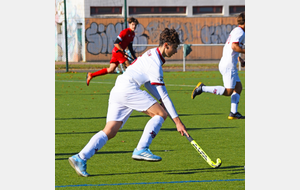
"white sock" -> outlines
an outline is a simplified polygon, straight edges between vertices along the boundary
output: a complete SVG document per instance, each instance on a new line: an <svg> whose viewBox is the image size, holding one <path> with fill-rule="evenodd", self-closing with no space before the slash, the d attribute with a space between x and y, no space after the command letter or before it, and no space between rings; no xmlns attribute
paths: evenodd
<svg viewBox="0 0 300 190"><path fill-rule="evenodd" d="M105 145L108 140L108 138L106 134L102 131L100 131L92 137L88 143L79 153L79 157L84 160L88 160L89 159L99 150Z"/></svg>
<svg viewBox="0 0 300 190"><path fill-rule="evenodd" d="M240 99L240 95L237 93L233 93L231 96L231 112L234 114L237 112L239 100Z"/></svg>
<svg viewBox="0 0 300 190"><path fill-rule="evenodd" d="M223 95L224 91L225 91L225 87L221 86L202 86L203 93L204 92L212 93L218 95Z"/></svg>
<svg viewBox="0 0 300 190"><path fill-rule="evenodd" d="M151 143L154 138L158 133L161 127L164 120L161 116L157 115L156 115L150 119L147 123L144 129L144 131L139 142L137 146L137 150L140 150L150 146Z"/></svg>

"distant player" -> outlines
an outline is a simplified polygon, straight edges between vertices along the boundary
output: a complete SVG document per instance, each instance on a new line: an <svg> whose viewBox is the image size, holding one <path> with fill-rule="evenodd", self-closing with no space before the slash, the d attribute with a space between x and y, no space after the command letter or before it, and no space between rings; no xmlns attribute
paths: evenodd
<svg viewBox="0 0 300 190"><path fill-rule="evenodd" d="M152 153L149 148L153 140L157 135L161 127L168 115L168 113L175 123L178 131L181 135L188 134L185 126L181 121L171 100L166 89L163 77L163 71L162 66L165 62L165 57L170 57L177 52L177 48L180 43L179 36L175 29L171 29L165 28L160 35L159 42L159 47L151 49L146 52L140 57L134 61L124 74L118 76L116 80L115 85L110 92L108 109L107 114L106 125L103 130L94 135L83 149L77 154L69 158L69 163L75 170L78 175L86 177L89 175L86 171L86 162L98 151L105 145L107 141L114 137L117 133L123 127L133 110L139 111L151 116L151 119L147 122L142 135L137 145L132 154L132 158L136 160L155 161L160 161L162 158ZM145 85L148 90L155 98L161 102L161 106L150 94L140 89L141 85Z"/></svg>
<svg viewBox="0 0 300 190"><path fill-rule="evenodd" d="M129 28L127 28L121 31L116 40L114 43L114 47L112 51L112 57L110 61L110 66L111 67L102 69L93 73L89 72L87 73L86 80L87 85L88 87L91 80L91 79L97 76L103 75L114 72L114 71L119 64L124 64L124 62L127 68L130 64L129 60L127 58L124 54L125 49L128 47L129 50L134 59L136 59L135 52L134 53L133 48L132 44L135 36L135 32L134 31L139 22L136 18L132 17L128 18Z"/></svg>
<svg viewBox="0 0 300 190"><path fill-rule="evenodd" d="M192 99L204 92L212 93L218 95L231 96L231 111L227 119L245 119L245 116L242 116L238 111L238 105L240 97L242 90L242 85L238 73L237 64L239 60L243 68L245 65L245 61L239 56L239 52L245 54L244 43L245 45L245 12L243 12L238 15L237 19L238 27L234 28L231 32L229 36L223 49L223 55L220 61L219 66L219 70L223 77L224 86L207 86L200 82L196 86L192 93Z"/></svg>

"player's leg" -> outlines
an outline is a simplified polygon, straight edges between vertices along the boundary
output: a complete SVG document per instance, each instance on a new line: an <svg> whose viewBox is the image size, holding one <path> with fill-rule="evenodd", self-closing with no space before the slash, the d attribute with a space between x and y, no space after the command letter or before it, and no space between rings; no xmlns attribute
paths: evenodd
<svg viewBox="0 0 300 190"><path fill-rule="evenodd" d="M144 129L144 131L140 140L136 148L138 150L144 149L148 147L149 147L152 142L153 139L159 131L163 123L167 117L167 113L157 102L151 106L145 113L152 116L152 117L147 123Z"/></svg>
<svg viewBox="0 0 300 190"><path fill-rule="evenodd" d="M245 116L241 115L238 111L238 107L240 98L240 95L242 91L242 85L240 81L238 82L236 82L236 86L231 96L231 111L228 117L228 119L245 119Z"/></svg>
<svg viewBox="0 0 300 190"><path fill-rule="evenodd" d="M130 66L130 63L128 59L127 58L125 62L124 62L126 67Z"/></svg>
<svg viewBox="0 0 300 190"><path fill-rule="evenodd" d="M240 95L242 91L242 85L238 75L238 72L236 71L234 71L232 75L232 87L234 84L234 89L232 94L231 95L231 109L230 113L228 117L228 119L245 119L245 116L242 116L238 111L238 106L240 98Z"/></svg>
<svg viewBox="0 0 300 190"><path fill-rule="evenodd" d="M218 95L225 95L224 93L226 89L224 88L226 87L220 86L207 86L205 85L201 82L200 81L194 89L192 93L191 98L193 99L198 95L199 95L203 92L210 93Z"/></svg>
<svg viewBox="0 0 300 190"><path fill-rule="evenodd" d="M109 68L104 68L93 73L89 72L87 73L86 80L87 86L89 86L90 81L95 77L108 74L109 73L113 72L118 65L119 64L118 59L118 54L117 54L113 52L112 53L112 57L110 61L110 65Z"/></svg>
<svg viewBox="0 0 300 190"><path fill-rule="evenodd" d="M110 63L110 67L108 68L107 69L107 73L113 73L116 68L117 67L119 63Z"/></svg>
<svg viewBox="0 0 300 190"><path fill-rule="evenodd" d="M133 108L133 109L147 114L152 117L147 123L145 127L142 135L132 155L132 158L138 160L156 161L160 161L161 157L155 155L151 152L149 148L153 140L158 133L164 121L167 117L167 113L157 102L154 98L145 91L137 90L136 92L126 95L126 105Z"/></svg>
<svg viewBox="0 0 300 190"><path fill-rule="evenodd" d="M109 73L112 73L115 69L117 67L118 63L110 63L110 64L109 68L104 68L100 70L93 73L89 72L88 73L87 72L86 81L88 87L90 82L94 77L98 76L105 75Z"/></svg>
<svg viewBox="0 0 300 190"><path fill-rule="evenodd" d="M85 177L89 176L90 175L86 172L87 166L86 162L89 159L99 150L105 145L107 141L115 136L119 129L122 125L123 121L109 121L111 122L107 122L105 128L99 132L95 134L81 151L77 154L69 158L69 162L71 165L75 170L78 175Z"/></svg>
<svg viewBox="0 0 300 190"><path fill-rule="evenodd" d="M201 82L199 82L192 92L191 97L193 99L198 95L202 94L202 92L210 93L218 95L224 95L226 96L228 92L227 91L226 86L207 86L205 85ZM223 80L224 82L224 78L226 78L230 77L230 71L225 68L220 68L220 73L222 74ZM233 87L232 89L234 89Z"/></svg>

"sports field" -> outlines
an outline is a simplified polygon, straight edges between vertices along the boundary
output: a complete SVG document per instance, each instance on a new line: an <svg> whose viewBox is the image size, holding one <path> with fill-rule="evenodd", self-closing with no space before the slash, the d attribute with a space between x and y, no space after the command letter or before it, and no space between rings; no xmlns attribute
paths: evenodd
<svg viewBox="0 0 300 190"><path fill-rule="evenodd" d="M104 128L106 121L109 93L114 84L117 74L110 74L95 78L91 81L90 86L86 86L85 79L86 73L55 73L55 185L56 189L140 189L234 189L245 189L245 120L228 120L227 117L230 111L230 97L220 96L204 93L192 100L191 93L197 83L201 81L206 85L223 85L221 74L217 71L198 71L196 72L164 72L164 79L169 94L181 119L186 126L189 133L211 158L215 162L218 157L222 160L222 167L215 169L210 167L189 143L187 139L179 134L170 118L165 121L160 131L150 146L151 151L162 158L162 162L154 162L136 161L131 158L132 152L136 146L142 134L145 125L149 119L147 115L134 111L122 130L87 162L87 172L92 175L86 178L78 176L68 162L68 158L81 150L95 133ZM240 71L239 76L243 85L243 91L241 96L238 111L245 116L245 71Z"/></svg>

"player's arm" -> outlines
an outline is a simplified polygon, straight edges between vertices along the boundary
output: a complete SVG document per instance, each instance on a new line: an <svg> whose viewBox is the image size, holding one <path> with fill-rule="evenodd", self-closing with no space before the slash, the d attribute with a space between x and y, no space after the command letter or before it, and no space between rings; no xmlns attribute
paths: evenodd
<svg viewBox="0 0 300 190"><path fill-rule="evenodd" d="M129 43L128 48L130 52L134 59L136 59L135 53L133 49L132 43L133 42Z"/></svg>
<svg viewBox="0 0 300 190"><path fill-rule="evenodd" d="M240 47L238 42L233 42L231 46L231 47L233 50L234 51L240 53L244 53L245 55L245 49L244 49L241 47Z"/></svg>
<svg viewBox="0 0 300 190"><path fill-rule="evenodd" d="M158 100L161 102L162 102L161 98L155 86L156 85L151 85L150 82L146 82L144 85L147 90Z"/></svg>
<svg viewBox="0 0 300 190"><path fill-rule="evenodd" d="M155 85L158 92L161 98L161 100L163 104L164 105L166 110L171 118L174 122L177 128L177 131L181 133L182 136L184 136L184 133L188 135L189 136L186 130L186 128L185 126L180 119L176 111L172 101L171 100L168 94L165 86L163 85Z"/></svg>
<svg viewBox="0 0 300 190"><path fill-rule="evenodd" d="M118 38L120 37L118 36L114 43L114 46L118 48L121 52L125 52L124 51L121 47L119 43L122 41Z"/></svg>

